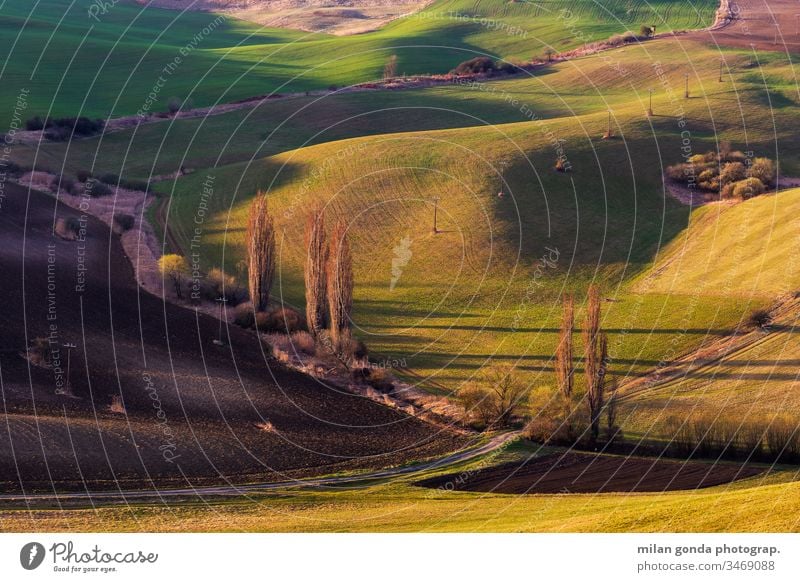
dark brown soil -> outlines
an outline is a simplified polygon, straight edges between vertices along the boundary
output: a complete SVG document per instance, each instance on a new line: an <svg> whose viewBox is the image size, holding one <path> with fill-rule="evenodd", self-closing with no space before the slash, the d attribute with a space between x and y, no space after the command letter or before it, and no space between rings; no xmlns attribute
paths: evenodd
<svg viewBox="0 0 800 582"><path fill-rule="evenodd" d="M525 463L511 463L470 472L446 475L417 482L418 486L447 490L517 494L534 493L554 493L659 492L677 490L690 490L718 485L762 473L764 469L727 463L721 464L650 459L639 457L630 457L577 453L554 454L530 460Z"/></svg>
<svg viewBox="0 0 800 582"><path fill-rule="evenodd" d="M466 444L465 439L359 396L346 393L286 369L264 354L264 347L255 335L234 326L227 330L224 347L215 345L219 321L164 301L139 289L118 239L99 221L89 218L85 245L52 235L55 219L81 216L79 212L60 205L46 195L6 184L0 214L0 376L3 403L0 409L0 491L64 488L92 489L136 485L270 481L360 467L382 467L454 450ZM56 344L73 343L71 377L74 397L56 394L55 371L32 365L20 355L34 338L47 336L53 326ZM80 252L86 265L84 289L76 290ZM111 406L114 395L121 395L125 413L113 412Z"/></svg>

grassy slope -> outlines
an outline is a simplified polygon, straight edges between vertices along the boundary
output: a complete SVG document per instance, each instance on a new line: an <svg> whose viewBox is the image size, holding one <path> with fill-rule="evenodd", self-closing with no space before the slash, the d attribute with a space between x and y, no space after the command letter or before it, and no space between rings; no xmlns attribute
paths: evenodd
<svg viewBox="0 0 800 582"><path fill-rule="evenodd" d="M192 100L197 107L275 91L288 92L348 84L378 78L389 55L398 54L398 73L444 72L478 53L508 58L526 58L541 54L547 45L563 50L631 28L637 30L641 22L656 22L661 29L694 27L711 22L716 4L715 0L660 0L647 3L629 0L600 3L589 0L563 0L535 3L507 3L502 0L449 0L432 5L423 15L401 19L376 32L346 38L262 28L242 21L228 20L206 35L202 30L217 18L214 14L146 9L130 3L118 3L96 22L86 15L91 0L78 0L65 9L63 1L43 0L32 5L27 0L6 0L0 9L0 54L6 54L0 74L0 118L9 118L20 89L29 88L29 114L112 116L135 113L145 101L165 66L180 54L180 50L200 35L175 71L168 75L155 109L163 112L170 96ZM511 35L507 29L480 24L483 18L520 28L521 33ZM564 7L571 10L577 19L566 26L559 14ZM451 12L471 19L447 17Z"/></svg>
<svg viewBox="0 0 800 582"><path fill-rule="evenodd" d="M257 187L268 190L282 236L279 293L291 303L302 304L301 243L304 208L314 199L331 203L331 212L352 220L351 236L358 256L355 319L369 345L379 353L405 359L409 366L448 388L456 387L494 356L529 371L532 385L548 383L560 309L557 300L562 289L582 291L592 279L600 279L613 301L604 305L616 373L637 374L665 359L671 359L708 338L730 332L755 307L767 303L770 296L743 288L725 301L692 285L639 292L629 281L647 271L665 243L675 240L688 223L689 211L663 195L660 168L680 160L681 130L676 119L683 107L696 152L716 147L715 135L741 146L742 112L746 110L747 136L759 155L776 156L765 144L777 137L783 160L792 158L798 147L790 130L790 108L764 108L765 92L754 82L745 55L732 52L726 56L734 67L733 81L719 86L714 52L688 42L680 46L693 56L695 99L681 99L685 56L668 41L608 53L611 59L586 58L556 66L548 74L526 81L500 81L494 93L460 88L437 89L438 95L479 100L507 89L534 109L557 98L571 115L540 122L384 136L326 144L214 170L215 194L211 201L212 216L204 225L200 253L206 267L224 263L230 272L242 253L247 204ZM191 235L205 171L160 187L170 194L170 224L186 244ZM607 115L587 105L600 97L610 104L625 140L599 141ZM670 90L656 94L652 123L641 115L647 88L659 83L651 63L660 61ZM390 289L393 249L408 235L412 256L394 289ZM554 136L562 139L575 171L568 176L552 173ZM537 276L537 263L548 247L560 250L558 266ZM430 235L433 196L440 196L441 235ZM505 190L513 195L498 199L499 165L507 161ZM624 78L614 68L622 65Z"/></svg>
<svg viewBox="0 0 800 582"><path fill-rule="evenodd" d="M791 470L765 477L756 477L732 484L699 490L658 494L546 495L508 495L442 492L422 489L401 482L374 486L365 490L334 492L289 491L268 495L256 495L246 500L161 507L129 505L123 508L105 508L81 510L0 510L0 531L50 531L257 532L679 532L798 532L799 487Z"/></svg>
<svg viewBox="0 0 800 582"><path fill-rule="evenodd" d="M800 190L788 190L775 195L760 197L735 206L714 205L703 208L694 214L688 230L672 243L650 274L636 285L640 289L649 288L659 292L684 292L688 289L696 289L701 293L723 297L736 294L790 297L796 292L800 270L797 258L800 247L797 216L800 211ZM792 414L797 411L800 398L797 388L797 362L800 355L800 340L797 335L797 319L800 309L796 301L789 301L777 311L768 333L755 333L739 348L721 359L688 367L678 377L631 393L623 399L622 412L628 428L638 433L657 432L670 415L687 416L694 412L754 423L768 423L775 415Z"/></svg>

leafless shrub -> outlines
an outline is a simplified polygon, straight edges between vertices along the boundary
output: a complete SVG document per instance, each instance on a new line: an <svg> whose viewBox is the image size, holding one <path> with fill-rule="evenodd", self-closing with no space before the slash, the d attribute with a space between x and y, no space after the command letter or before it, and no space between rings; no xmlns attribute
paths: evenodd
<svg viewBox="0 0 800 582"><path fill-rule="evenodd" d="M521 380L512 367L503 365L497 366L492 365L485 369L478 380L467 385L459 393L459 398L465 410L465 417L475 423L476 427L485 428L511 425L521 408L523 398L527 390L525 382Z"/></svg>
<svg viewBox="0 0 800 582"><path fill-rule="evenodd" d="M79 235L81 226L79 220L73 217L60 217L56 219L55 230L56 235L65 240L72 241L76 240Z"/></svg>
<svg viewBox="0 0 800 582"><path fill-rule="evenodd" d="M135 218L133 215L121 213L116 213L113 218L113 229L116 234L121 234L130 230L134 227L135 223Z"/></svg>
<svg viewBox="0 0 800 582"><path fill-rule="evenodd" d="M264 311L268 306L275 265L275 236L273 219L268 211L267 197L259 190L251 206L247 232L248 250L248 280L250 296L257 311Z"/></svg>
<svg viewBox="0 0 800 582"><path fill-rule="evenodd" d="M30 363L38 367L45 368L50 368L52 359L52 355L49 341L44 337L36 337L31 342L31 344L27 351L27 358Z"/></svg>
<svg viewBox="0 0 800 582"><path fill-rule="evenodd" d="M305 324L300 313L292 308L284 307L275 308L265 312L259 312L255 314L255 327L260 331L266 333L275 333L290 334L299 331L304 331Z"/></svg>
<svg viewBox="0 0 800 582"><path fill-rule="evenodd" d="M117 414L126 414L126 410L121 395L112 395L110 407L110 412Z"/></svg>
<svg viewBox="0 0 800 582"><path fill-rule="evenodd" d="M316 343L314 337L309 333L305 331L296 331L291 334L290 339L292 347L296 352L314 356L316 348Z"/></svg>

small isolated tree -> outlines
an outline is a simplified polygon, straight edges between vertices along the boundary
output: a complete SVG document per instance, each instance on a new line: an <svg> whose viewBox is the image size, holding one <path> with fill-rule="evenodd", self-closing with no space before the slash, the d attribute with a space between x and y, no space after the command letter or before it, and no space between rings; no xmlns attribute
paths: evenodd
<svg viewBox="0 0 800 582"><path fill-rule="evenodd" d="M256 311L263 311L267 309L275 267L275 235L274 222L268 211L267 197L259 190L251 206L247 232L248 284L251 300Z"/></svg>
<svg viewBox="0 0 800 582"><path fill-rule="evenodd" d="M350 344L350 327L353 298L353 279L352 258L347 237L347 225L342 221L338 221L332 235L328 256L326 272L328 306L330 321L330 336L333 347L340 355Z"/></svg>
<svg viewBox="0 0 800 582"><path fill-rule="evenodd" d="M176 295L179 299L183 299L182 290L183 279L189 271L188 265L186 260L183 256L176 254L168 254L162 256L158 261L158 266L162 276L170 278L173 284Z"/></svg>
<svg viewBox="0 0 800 582"><path fill-rule="evenodd" d="M475 381L469 383L460 390L458 396L464 410L465 419L474 423L480 428L490 428L494 426L507 426L518 413L523 401L527 388L526 384L522 381L511 366L488 366Z"/></svg>
<svg viewBox="0 0 800 582"><path fill-rule="evenodd" d="M641 25L640 30L641 37L642 36L648 38L653 36L655 32L655 27L650 25Z"/></svg>
<svg viewBox="0 0 800 582"><path fill-rule="evenodd" d="M182 101L177 97L173 97L169 99L167 106L169 113L173 115L177 114L181 109L183 105Z"/></svg>
<svg viewBox="0 0 800 582"><path fill-rule="evenodd" d="M305 234L305 244L307 253L304 272L305 280L306 316L309 331L316 336L327 327L328 309L327 288L325 274L328 252L325 233L323 211L321 207L313 209L307 220Z"/></svg>
<svg viewBox="0 0 800 582"><path fill-rule="evenodd" d="M496 406L496 417L495 424L502 426L507 426L516 414L521 405L523 397L526 391L526 385L519 377L511 366L498 366L489 368L486 374L486 383L490 392L494 395Z"/></svg>
<svg viewBox="0 0 800 582"><path fill-rule="evenodd" d="M555 49L550 48L546 48L544 52L544 54L548 63L552 61L556 53Z"/></svg>
<svg viewBox="0 0 800 582"><path fill-rule="evenodd" d="M397 74L397 55L391 55L386 63L384 67L384 73L383 75L385 80L389 80L394 78Z"/></svg>

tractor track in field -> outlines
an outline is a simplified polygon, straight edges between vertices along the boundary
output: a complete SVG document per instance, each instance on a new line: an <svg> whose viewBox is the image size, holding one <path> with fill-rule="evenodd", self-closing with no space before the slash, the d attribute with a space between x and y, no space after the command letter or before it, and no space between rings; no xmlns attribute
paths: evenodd
<svg viewBox="0 0 800 582"><path fill-rule="evenodd" d="M411 465L351 475L236 485L223 485L157 489L121 489L109 491L54 492L21 494L0 494L0 501L5 509L17 505L27 505L33 502L91 502L93 506L109 503L130 502L154 499L161 500L179 498L204 498L220 496L242 496L248 494L288 489L359 488L379 480L418 475L428 472L441 470L502 449L518 437L519 432L505 432L494 436L484 444L463 450L438 458Z"/></svg>

